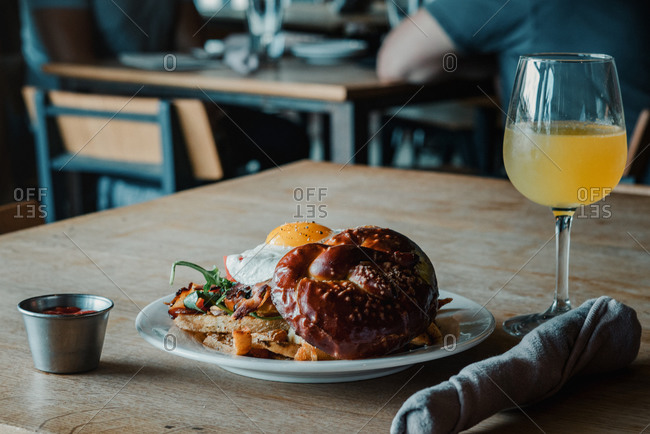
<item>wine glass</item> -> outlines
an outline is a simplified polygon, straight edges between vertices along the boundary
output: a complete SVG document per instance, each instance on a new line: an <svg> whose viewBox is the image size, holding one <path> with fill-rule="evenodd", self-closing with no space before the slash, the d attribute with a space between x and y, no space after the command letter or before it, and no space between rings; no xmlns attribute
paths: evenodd
<svg viewBox="0 0 650 434"><path fill-rule="evenodd" d="M619 182L625 167L627 154L626 135L623 110L615 63L611 56L598 54L545 53L520 57L505 128L503 153L505 166L509 178L518 191L534 202L551 208L556 220L556 288L553 304L543 313L516 316L504 322L503 329L514 336L524 335L545 321L570 310L569 287L569 260L570 232L574 213L579 206L588 205L605 197Z"/></svg>
<svg viewBox="0 0 650 434"><path fill-rule="evenodd" d="M285 10L291 0L249 0L248 7L246 13L249 31L251 38L251 51L265 60L276 60L281 57L284 50L284 38L279 33L281 29Z"/></svg>

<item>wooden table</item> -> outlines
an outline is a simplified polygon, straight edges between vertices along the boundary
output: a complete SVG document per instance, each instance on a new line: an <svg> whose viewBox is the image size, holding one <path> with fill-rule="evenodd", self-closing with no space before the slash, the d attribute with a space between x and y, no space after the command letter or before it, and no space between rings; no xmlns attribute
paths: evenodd
<svg viewBox="0 0 650 434"><path fill-rule="evenodd" d="M62 64L47 64L42 68L46 72L66 79L66 88L89 88L96 91L111 92L117 91L129 95L152 95L160 97L193 97L221 104L228 104L267 109L287 109L302 112L326 114L330 116L329 137L329 159L338 163L366 162L369 140L378 140L381 128L381 109L422 101L429 101L461 98L467 96L484 96L481 90L490 92L491 80L465 80L421 86L399 82L381 83L376 75L374 68L351 62L334 65L310 65L296 58L284 58L277 65L265 67L249 76L243 76L228 68L194 71L144 71L114 64L90 65Z"/></svg>
<svg viewBox="0 0 650 434"><path fill-rule="evenodd" d="M395 412L413 392L445 380L471 362L502 353L517 342L502 332L500 322L514 314L545 309L550 302L554 283L553 226L551 212L524 199L507 181L378 168L302 162L284 168L184 192L143 204L81 217L0 237L0 290L4 300L0 308L4 323L0 331L0 394L0 428L11 426L48 432L198 432L387 432ZM220 262L222 255L238 252L261 243L272 228L295 217L299 203L294 200L294 189L326 188L322 202L328 215L318 221L335 228L374 224L393 228L415 239L434 262L441 287L486 305L498 320L497 330L482 344L465 352L382 378L343 384L295 384L266 382L230 374L213 365L187 360L148 345L136 332L133 321L141 308L172 291L168 285L169 267L173 260L184 259L207 265ZM536 432L531 419L546 432L639 432L650 424L650 275L649 197L615 193L599 206L600 218L576 218L572 243L571 282L574 305L605 293L635 308L645 329L638 359L624 371L575 380L558 394L537 405L497 414L474 428L473 432ZM100 368L82 375L50 375L34 370L17 304L25 298L47 293L80 291L104 295L114 300ZM179 270L177 283L197 278L191 270Z"/></svg>

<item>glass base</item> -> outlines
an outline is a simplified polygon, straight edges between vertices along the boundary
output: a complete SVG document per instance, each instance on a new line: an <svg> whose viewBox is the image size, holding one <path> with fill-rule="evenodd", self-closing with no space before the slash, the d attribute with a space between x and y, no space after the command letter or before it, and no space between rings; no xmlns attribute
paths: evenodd
<svg viewBox="0 0 650 434"><path fill-rule="evenodd" d="M516 316L507 320L503 324L503 330L513 336L522 337L540 325L553 318L566 312L571 309L570 305L566 305L561 309L551 307L551 308L545 312L541 313Z"/></svg>

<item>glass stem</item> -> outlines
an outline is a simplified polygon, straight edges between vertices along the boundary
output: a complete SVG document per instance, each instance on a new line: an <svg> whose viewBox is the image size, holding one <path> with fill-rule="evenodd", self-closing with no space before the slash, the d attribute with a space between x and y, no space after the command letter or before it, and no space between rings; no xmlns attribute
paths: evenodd
<svg viewBox="0 0 650 434"><path fill-rule="evenodd" d="M546 313L548 316L554 316L569 311L571 307L569 296L569 262L570 240L570 234L573 218L574 210L554 210L556 221L556 286L554 299L553 303Z"/></svg>

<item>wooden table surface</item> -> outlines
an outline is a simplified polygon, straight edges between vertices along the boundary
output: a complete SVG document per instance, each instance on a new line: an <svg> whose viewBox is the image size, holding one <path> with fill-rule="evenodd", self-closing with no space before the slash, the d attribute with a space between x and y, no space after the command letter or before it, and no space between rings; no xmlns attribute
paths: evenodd
<svg viewBox="0 0 650 434"><path fill-rule="evenodd" d="M43 71L61 77L89 80L159 86L192 89L200 88L206 91L219 91L237 93L339 102L371 96L403 95L407 92L415 92L420 86L399 82L380 82L373 68L354 62L348 62L331 65L311 65L299 59L289 57L283 59L274 67L265 67L248 76L243 76L227 67L188 71L167 71L162 68L158 70L142 70L114 64L81 65L77 64L54 63L43 65Z"/></svg>
<svg viewBox="0 0 650 434"><path fill-rule="evenodd" d="M514 314L543 310L550 304L554 283L553 219L549 211L524 199L507 181L389 169L302 162L252 176L204 187L135 206L93 214L0 237L0 291L5 301L0 307L3 323L0 342L0 430L11 427L48 432L330 432L387 432L392 419L404 400L418 390L445 380L471 362L504 352L518 341L502 333L500 322ZM222 255L239 252L261 243L272 228L305 213L308 204L322 205L327 215L317 221L334 228L371 224L389 227L408 235L420 245L435 264L440 287L486 305L498 320L497 330L482 344L465 352L379 379L337 384L294 384L269 382L233 375L213 365L188 360L150 346L137 334L133 322L141 308L172 291L168 285L169 265L180 258L207 265L220 263ZM571 288L574 305L605 293L635 308L645 329L639 357L630 367L619 372L575 380L556 395L537 405L499 413L473 428L472 432L536 432L538 426L545 432L642 432L650 422L650 274L650 235L648 228L650 197L616 193L575 220L571 256ZM28 297L55 292L88 292L107 296L116 302L110 317L100 368L81 375L55 375L34 370L17 302ZM323 198L295 201L307 188L325 188ZM197 278L191 270L178 270L177 283Z"/></svg>

